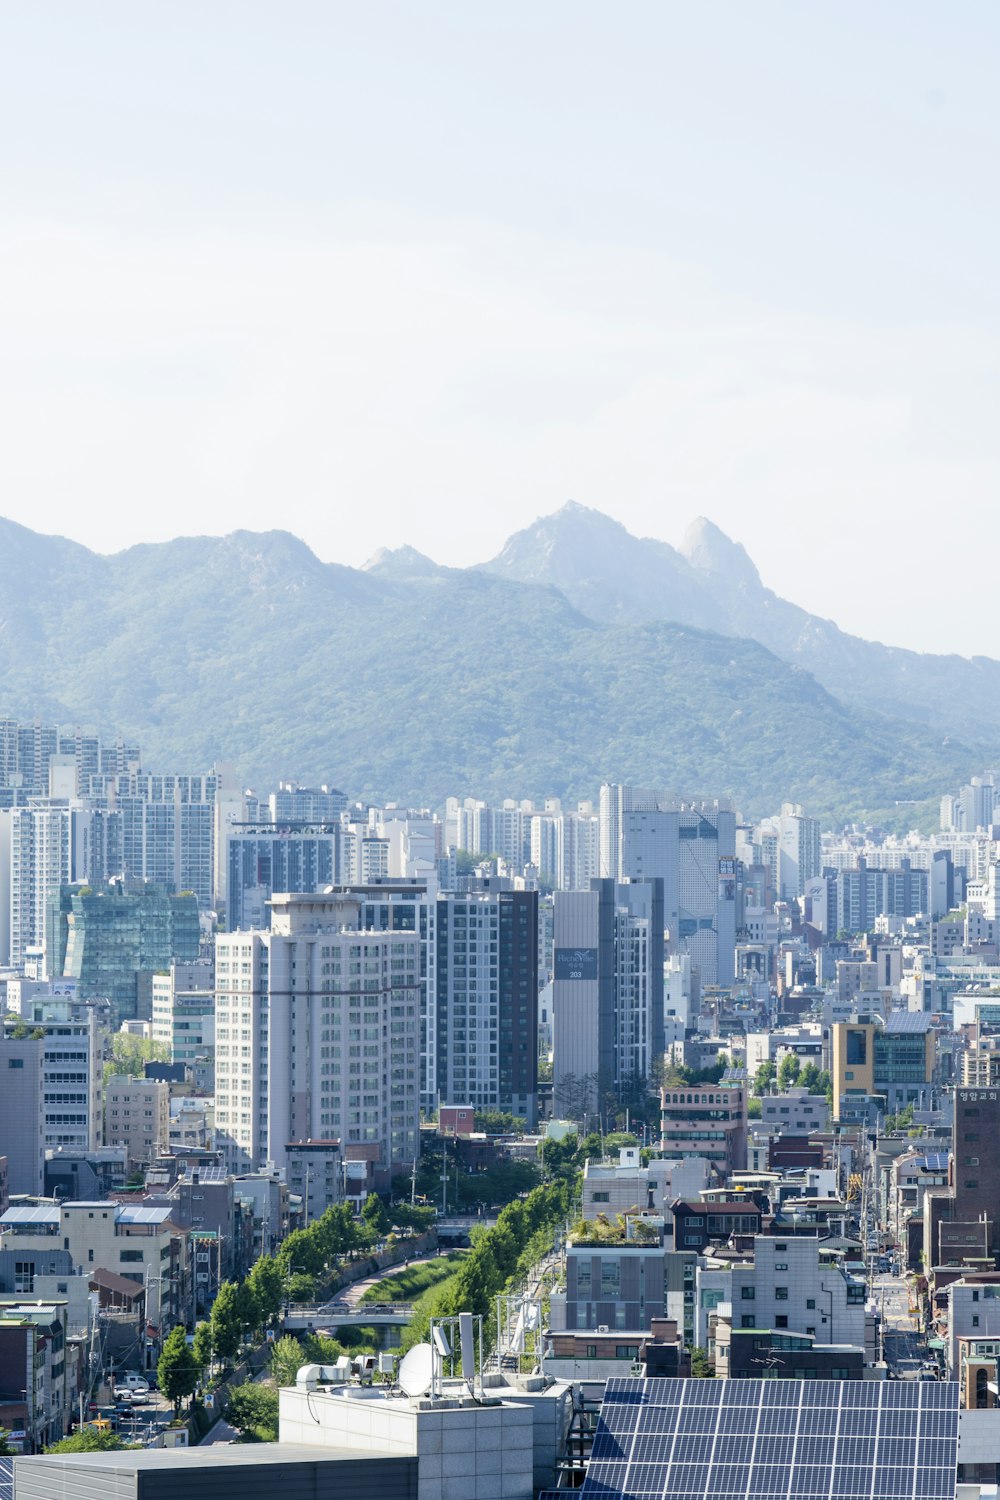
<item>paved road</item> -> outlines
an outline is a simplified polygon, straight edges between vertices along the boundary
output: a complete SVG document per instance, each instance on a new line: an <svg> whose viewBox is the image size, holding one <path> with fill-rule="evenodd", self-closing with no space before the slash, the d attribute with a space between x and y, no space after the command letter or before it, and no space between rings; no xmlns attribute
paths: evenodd
<svg viewBox="0 0 1000 1500"><path fill-rule="evenodd" d="M922 1358L926 1353L926 1348L915 1319L910 1310L910 1301L908 1285L903 1277L884 1275L876 1278L874 1285L874 1295L882 1308L884 1320L884 1341L886 1358L891 1365L902 1359Z"/></svg>

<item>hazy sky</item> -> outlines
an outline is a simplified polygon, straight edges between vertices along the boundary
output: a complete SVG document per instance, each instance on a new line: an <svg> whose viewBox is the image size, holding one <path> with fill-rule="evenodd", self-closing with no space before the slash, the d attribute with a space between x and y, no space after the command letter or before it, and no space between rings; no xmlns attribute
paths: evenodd
<svg viewBox="0 0 1000 1500"><path fill-rule="evenodd" d="M326 559L358 564L380 546L411 542L444 563L471 563L496 553L508 533L571 498L610 512L636 532L674 541L700 512L746 545L769 585L849 629L898 644L1000 656L993 587L1000 481L999 6L870 0L604 3L185 0L7 0L0 8L0 513L106 550L183 533L288 527Z"/></svg>

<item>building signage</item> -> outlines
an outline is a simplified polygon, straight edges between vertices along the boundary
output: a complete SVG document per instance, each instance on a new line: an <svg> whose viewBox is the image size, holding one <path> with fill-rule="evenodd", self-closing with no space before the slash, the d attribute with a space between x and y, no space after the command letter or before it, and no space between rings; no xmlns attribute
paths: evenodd
<svg viewBox="0 0 1000 1500"><path fill-rule="evenodd" d="M598 948L556 948L555 953L555 977L556 981L589 980L598 980Z"/></svg>

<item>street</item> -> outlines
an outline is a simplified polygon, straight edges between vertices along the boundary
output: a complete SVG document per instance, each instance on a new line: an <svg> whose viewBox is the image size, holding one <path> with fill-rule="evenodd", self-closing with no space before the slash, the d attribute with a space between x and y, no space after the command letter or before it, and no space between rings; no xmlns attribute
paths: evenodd
<svg viewBox="0 0 1000 1500"><path fill-rule="evenodd" d="M883 1332L885 1357L891 1368L897 1366L900 1361L924 1358L926 1347L910 1309L909 1291L906 1280L900 1276L884 1274L876 1277L873 1286L873 1292L883 1314Z"/></svg>

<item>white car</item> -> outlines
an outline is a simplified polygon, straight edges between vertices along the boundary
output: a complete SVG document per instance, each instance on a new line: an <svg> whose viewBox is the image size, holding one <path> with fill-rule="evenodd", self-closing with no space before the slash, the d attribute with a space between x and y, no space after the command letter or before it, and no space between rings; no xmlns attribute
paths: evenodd
<svg viewBox="0 0 1000 1500"><path fill-rule="evenodd" d="M136 1373L129 1372L122 1375L114 1382L113 1393L116 1399L138 1393L147 1397L150 1389L148 1381L142 1376Z"/></svg>

